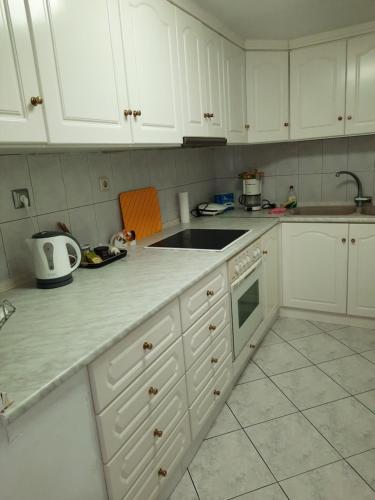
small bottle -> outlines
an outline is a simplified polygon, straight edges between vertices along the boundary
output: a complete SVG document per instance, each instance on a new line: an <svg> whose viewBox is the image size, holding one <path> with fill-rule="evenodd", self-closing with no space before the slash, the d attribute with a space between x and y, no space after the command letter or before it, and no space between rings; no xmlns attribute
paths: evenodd
<svg viewBox="0 0 375 500"><path fill-rule="evenodd" d="M289 189L287 203L286 201L285 208L291 209L297 207L297 197L296 192L293 185L291 185Z"/></svg>

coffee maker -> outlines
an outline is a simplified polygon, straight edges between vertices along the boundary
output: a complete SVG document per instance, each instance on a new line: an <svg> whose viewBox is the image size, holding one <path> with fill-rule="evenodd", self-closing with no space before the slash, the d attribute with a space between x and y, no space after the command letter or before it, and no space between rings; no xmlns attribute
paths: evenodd
<svg viewBox="0 0 375 500"><path fill-rule="evenodd" d="M256 169L252 170L243 172L238 176L242 179L243 185L243 194L239 198L239 203L248 211L253 211L260 210L262 207L261 188L262 178L264 174Z"/></svg>

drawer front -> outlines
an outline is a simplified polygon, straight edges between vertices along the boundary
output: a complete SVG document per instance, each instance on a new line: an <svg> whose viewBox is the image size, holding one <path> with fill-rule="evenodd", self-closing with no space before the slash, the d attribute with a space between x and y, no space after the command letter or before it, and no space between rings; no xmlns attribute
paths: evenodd
<svg viewBox="0 0 375 500"><path fill-rule="evenodd" d="M207 384L214 374L222 365L227 356L231 351L230 325L227 325L214 341L193 365L187 373L187 384L189 405L191 405Z"/></svg>
<svg viewBox="0 0 375 500"><path fill-rule="evenodd" d="M214 379L214 394L216 401L221 400L224 396L227 390L231 384L233 379L233 373L232 354L228 355L220 369L216 372Z"/></svg>
<svg viewBox="0 0 375 500"><path fill-rule="evenodd" d="M122 499L132 485L148 464L156 455L158 451L168 440L179 422L186 413L187 409L186 387L185 378L183 377L151 415L128 440L120 450L104 468L108 489L110 496L113 500L118 500Z"/></svg>
<svg viewBox="0 0 375 500"><path fill-rule="evenodd" d="M122 392L134 380L177 339L181 332L181 327L178 300L175 300L135 330L93 362L89 367L90 380L96 412L98 413Z"/></svg>
<svg viewBox="0 0 375 500"><path fill-rule="evenodd" d="M97 417L98 428L104 461L108 460L125 442L163 399L184 374L185 370L183 356L182 340L180 338L176 343L169 347L165 353L134 382L108 407ZM156 389L158 394L150 394L150 388Z"/></svg>
<svg viewBox="0 0 375 500"><path fill-rule="evenodd" d="M182 326L184 331L188 329L193 323L209 310L211 306L217 302L228 290L227 269L225 263L198 283L194 285L180 297L180 302Z"/></svg>
<svg viewBox="0 0 375 500"><path fill-rule="evenodd" d="M201 318L183 335L184 351L186 368L189 368L204 351L230 321L230 306L229 295L227 294Z"/></svg>
<svg viewBox="0 0 375 500"><path fill-rule="evenodd" d="M123 500L155 500L158 496L159 490L173 473L189 446L191 442L188 413L185 415L151 464L147 467L142 475L138 479ZM161 471L166 472L165 476L160 474Z"/></svg>

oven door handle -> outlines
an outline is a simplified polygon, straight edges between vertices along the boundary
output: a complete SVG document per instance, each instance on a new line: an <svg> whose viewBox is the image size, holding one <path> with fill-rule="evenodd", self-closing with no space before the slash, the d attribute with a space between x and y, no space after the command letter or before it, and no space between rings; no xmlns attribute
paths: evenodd
<svg viewBox="0 0 375 500"><path fill-rule="evenodd" d="M262 258L261 258L252 266L242 275L235 281L231 284L231 288L233 289L236 288L246 279L254 272L256 271L258 267L262 264Z"/></svg>

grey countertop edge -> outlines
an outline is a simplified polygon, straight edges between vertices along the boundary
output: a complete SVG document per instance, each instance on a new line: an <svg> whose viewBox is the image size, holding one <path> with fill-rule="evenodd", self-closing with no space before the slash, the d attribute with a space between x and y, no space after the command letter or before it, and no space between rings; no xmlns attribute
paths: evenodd
<svg viewBox="0 0 375 500"><path fill-rule="evenodd" d="M185 291L198 282L208 274L212 272L244 248L258 239L272 228L279 224L279 219L276 217L269 217L270 221L269 225L251 234L236 245L227 249L218 261L209 266L202 272L159 303L157 306L150 309L130 324L122 331L113 335L109 340L101 344L94 350L90 352L46 384L36 390L30 396L14 405L12 405L4 412L0 414L0 421L5 425L10 425L52 391L68 379L95 359L101 354L120 341L128 334L139 326L161 309L178 297ZM175 232L183 228L180 224L171 228Z"/></svg>

